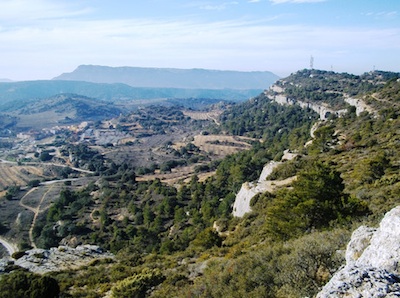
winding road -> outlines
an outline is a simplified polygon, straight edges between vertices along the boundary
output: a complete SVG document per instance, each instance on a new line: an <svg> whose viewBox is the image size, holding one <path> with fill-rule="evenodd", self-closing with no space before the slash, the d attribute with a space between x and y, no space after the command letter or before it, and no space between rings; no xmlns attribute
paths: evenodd
<svg viewBox="0 0 400 298"><path fill-rule="evenodd" d="M33 212L35 214L34 215L31 226L29 230L29 237L30 243L33 248L37 248L37 247L34 241L33 234L33 230L36 223L37 218L40 212L42 212L48 208L42 209L41 210L41 206L48 193L52 190L53 186L54 185L51 185L48 190L44 193L39 202L36 208L27 205L23 203L24 198L25 198L30 194L38 188L35 187L28 191L21 199L19 203L19 205Z"/></svg>
<svg viewBox="0 0 400 298"><path fill-rule="evenodd" d="M10 242L2 237L0 237L0 244L3 245L8 252L11 257L18 249L16 245Z"/></svg>

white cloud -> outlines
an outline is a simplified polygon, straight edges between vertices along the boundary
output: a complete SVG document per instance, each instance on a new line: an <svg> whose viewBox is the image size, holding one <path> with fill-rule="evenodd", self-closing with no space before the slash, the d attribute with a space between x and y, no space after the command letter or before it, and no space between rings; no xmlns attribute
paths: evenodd
<svg viewBox="0 0 400 298"><path fill-rule="evenodd" d="M290 3L300 4L301 3L311 3L324 2L328 0L270 0L273 4L277 4Z"/></svg>
<svg viewBox="0 0 400 298"><path fill-rule="evenodd" d="M75 7L62 1L38 0L0 0L0 20L2 23L13 24L17 24L19 25L28 23L34 21L48 19L63 19L83 15L88 13L91 11L89 8Z"/></svg>
<svg viewBox="0 0 400 298"><path fill-rule="evenodd" d="M291 71L307 67L311 53L315 58L315 65L321 65L324 60L330 60L328 68L338 60L349 63L358 58L361 52L371 50L377 54L395 48L400 51L400 28L372 30L340 27L282 26L273 26L266 20L254 20L250 21L236 20L215 22L197 21L193 19L185 21L173 19L138 19L106 20L85 20L73 18L60 20L49 18L43 18L25 26L3 26L0 30L0 51L2 55L0 62L0 77L8 77L14 79L50 78L58 75L62 72L71 71L80 64L95 64L115 66L146 66L163 67L259 70Z"/></svg>
<svg viewBox="0 0 400 298"><path fill-rule="evenodd" d="M239 4L237 1L233 1L229 2L225 2L220 4L203 4L199 6L201 8L199 9L210 10L224 10L231 6Z"/></svg>
<svg viewBox="0 0 400 298"><path fill-rule="evenodd" d="M371 17L375 19L393 19L398 17L398 12L396 11L383 11L379 12L371 12L365 13L362 15L368 16L366 17Z"/></svg>

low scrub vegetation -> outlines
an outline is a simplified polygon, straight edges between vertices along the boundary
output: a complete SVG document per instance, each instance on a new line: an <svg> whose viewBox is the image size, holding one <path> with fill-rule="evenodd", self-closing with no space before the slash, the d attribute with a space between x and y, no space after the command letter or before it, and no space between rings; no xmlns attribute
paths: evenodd
<svg viewBox="0 0 400 298"><path fill-rule="evenodd" d="M65 146L65 154L80 157L73 160L75 165L93 171L98 179L78 189L66 184L52 205L39 219L33 233L38 245L46 248L70 241L97 244L116 255L116 260L98 261L80 269L54 273L53 277L57 282L62 295L77 297L187 297L310 297L316 294L343 262L343 252L353 228L361 223L376 223L386 211L399 204L400 181L399 171L399 118L392 111L376 117L365 112L357 116L352 108L341 118L332 117L319 125L311 144L306 146L311 128L317 119L314 113L295 106L287 107L273 103L263 94L247 102L234 106L222 114L220 126L209 127L210 131L259 139L248 150L232 154L219 161L204 160L204 168L215 170L215 174L202 182L195 174L188 182L173 186L164 184L161 180L138 181L136 167L126 162L112 162L91 148L80 145ZM338 95L324 97L327 90L385 99L389 103L397 101L395 83L387 73L376 73L379 78L361 77L317 71L303 71L289 77L288 81L301 82L303 87L290 88L293 96L313 95L318 100L341 106ZM300 154L295 160L283 162L267 179L276 180L297 176L297 180L287 188L259 194L251 200L252 211L241 218L232 217L232 205L243 182L257 180L264 165L269 161L281 159L283 151L288 148ZM167 161L159 169L166 172L195 156L199 157L199 146L191 143L175 151L174 163ZM159 130L174 125L176 121L188 121L183 114L168 109L164 120L156 123ZM145 118L153 115L142 112L142 125L152 125ZM376 84L387 77L388 84ZM357 83L357 89L349 89Z"/></svg>

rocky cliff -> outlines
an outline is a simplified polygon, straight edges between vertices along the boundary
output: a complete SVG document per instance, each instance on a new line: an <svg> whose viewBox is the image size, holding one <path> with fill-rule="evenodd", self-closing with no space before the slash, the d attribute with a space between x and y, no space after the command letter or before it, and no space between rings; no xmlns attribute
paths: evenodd
<svg viewBox="0 0 400 298"><path fill-rule="evenodd" d="M352 237L347 247L346 254L346 265L336 273L317 296L317 298L324 298L361 297L365 298L382 297L400 297L400 205L387 213L381 222L378 229L362 226L352 233Z"/></svg>
<svg viewBox="0 0 400 298"><path fill-rule="evenodd" d="M271 100L276 102L282 105L298 105L304 109L308 108L314 111L319 114L320 120L327 120L330 114L341 116L347 112L347 109L335 109L331 108L328 104L324 103L319 104L308 100L297 100L290 98L286 96L284 88L276 85L272 85L269 90L265 91L265 95ZM365 111L371 114L375 114L376 112L372 107L367 104L361 99L357 98L353 98L345 94L343 94L345 102L351 106L354 106L356 109L356 114L359 115Z"/></svg>
<svg viewBox="0 0 400 298"><path fill-rule="evenodd" d="M272 172L272 171L284 161L294 159L298 154L288 152L290 150L285 150L284 154L280 162L271 161L266 165L264 167L257 182L247 182L243 183L240 190L236 196L235 201L233 207L233 216L238 217L243 217L247 213L251 211L250 201L253 197L260 193L268 192L272 192L278 187L285 186L291 184L295 177L291 177L287 179L278 181L267 181L266 179Z"/></svg>

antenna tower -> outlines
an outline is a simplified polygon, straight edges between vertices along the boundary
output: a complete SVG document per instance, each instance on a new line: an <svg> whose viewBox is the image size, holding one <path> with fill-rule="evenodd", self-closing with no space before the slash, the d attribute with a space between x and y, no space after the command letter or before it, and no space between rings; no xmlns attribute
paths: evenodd
<svg viewBox="0 0 400 298"><path fill-rule="evenodd" d="M314 67L314 58L312 55L310 58L310 69L313 69Z"/></svg>

